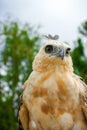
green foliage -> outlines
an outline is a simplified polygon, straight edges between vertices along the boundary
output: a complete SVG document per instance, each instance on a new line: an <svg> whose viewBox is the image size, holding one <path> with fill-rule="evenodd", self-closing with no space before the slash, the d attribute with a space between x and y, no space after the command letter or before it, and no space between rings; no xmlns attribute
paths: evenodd
<svg viewBox="0 0 87 130"><path fill-rule="evenodd" d="M1 40L3 35L4 36L4 40L2 44L3 44L2 50L0 54L1 59L0 63L1 67L0 84L0 107L0 130L16 130L17 128L17 116L18 102L19 96L23 88L22 87L22 86L24 82L28 77L30 73L32 70L32 62L34 57L38 50L40 45L39 44L40 38L36 30L32 29L28 24L22 25L18 23L20 22L8 20L8 22L4 22L0 27L0 38ZM1 72L5 70L5 71L4 74Z"/></svg>
<svg viewBox="0 0 87 130"><path fill-rule="evenodd" d="M87 21L83 22L85 23L82 23L78 30L79 30L79 33L86 37L87 37Z"/></svg>
<svg viewBox="0 0 87 130"><path fill-rule="evenodd" d="M85 52L87 49L87 48L84 48L84 44L86 44L82 41L84 40L80 38L78 38L76 42L77 44L77 45L74 49L72 53L73 65L74 65L75 73L81 76L81 78L82 76L85 81L87 84L87 57L85 56ZM83 36L87 37L87 21L85 21L79 28L79 33L82 34L83 38L85 37Z"/></svg>
<svg viewBox="0 0 87 130"><path fill-rule="evenodd" d="M14 21L8 20L8 21L1 23L0 24L0 40L2 43L2 48L0 45L0 66L1 70L0 79L0 130L16 130L17 128L17 116L18 104L19 96L22 91L23 87L22 86L24 82L28 77L32 70L32 63L33 59L39 48L40 37L37 32L38 31L34 30L29 24L22 25L18 23L20 22ZM72 56L75 72L77 74L83 77L87 84L87 58L84 54L85 49L84 48L84 44L83 39L79 38L76 40L77 45L72 52ZM86 37L87 35L87 21L85 21L79 28L79 33ZM2 41L3 38L5 39Z"/></svg>

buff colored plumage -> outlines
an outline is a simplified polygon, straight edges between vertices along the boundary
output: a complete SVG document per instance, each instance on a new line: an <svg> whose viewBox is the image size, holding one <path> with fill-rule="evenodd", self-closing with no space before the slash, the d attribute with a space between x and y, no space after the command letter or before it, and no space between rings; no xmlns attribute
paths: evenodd
<svg viewBox="0 0 87 130"><path fill-rule="evenodd" d="M19 118L18 116L19 122L19 130L87 130L87 87L80 77L74 74L73 71L72 60L70 54L70 49L69 45L66 44L55 39L52 39L52 36L50 40L49 38L47 44L42 47L36 56L33 63L33 70L27 81L25 82L24 86L24 90L22 94L20 107L19 110Z"/></svg>

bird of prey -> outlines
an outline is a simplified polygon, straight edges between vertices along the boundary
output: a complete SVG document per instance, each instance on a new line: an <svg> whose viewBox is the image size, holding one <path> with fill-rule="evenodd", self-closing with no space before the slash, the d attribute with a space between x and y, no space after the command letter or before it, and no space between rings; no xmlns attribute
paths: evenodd
<svg viewBox="0 0 87 130"><path fill-rule="evenodd" d="M57 36L52 37L51 35L48 35L47 38L48 39L46 44L42 47L36 56L33 62L33 70L26 82L24 84L24 88L20 101L20 105L18 114L19 126L19 130L87 130L87 86L84 82L82 78L77 75L73 72L73 67L72 60L70 55L70 51L71 49L69 45L65 43L58 40L57 41Z"/></svg>

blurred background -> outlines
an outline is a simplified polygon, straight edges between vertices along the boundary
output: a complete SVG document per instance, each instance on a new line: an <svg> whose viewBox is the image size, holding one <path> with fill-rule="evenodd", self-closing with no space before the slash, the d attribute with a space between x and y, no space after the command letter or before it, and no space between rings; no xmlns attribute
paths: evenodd
<svg viewBox="0 0 87 130"><path fill-rule="evenodd" d="M60 40L68 42L71 45L72 49L71 55L73 60L74 72L82 77L85 81L87 84L87 0L36 0L38 1L32 0L14 0L16 1L8 0L0 0L0 130L14 130L18 129L17 118L17 114L19 98L23 90L23 85L25 81L28 77L32 70L32 62L41 45L44 44L42 38L43 40L43 35L50 34L54 35L57 34L60 36Z"/></svg>

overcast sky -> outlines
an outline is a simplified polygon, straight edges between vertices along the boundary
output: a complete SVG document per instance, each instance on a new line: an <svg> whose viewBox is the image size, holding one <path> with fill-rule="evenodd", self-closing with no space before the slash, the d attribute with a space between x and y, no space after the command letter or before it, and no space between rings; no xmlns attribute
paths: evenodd
<svg viewBox="0 0 87 130"><path fill-rule="evenodd" d="M78 33L77 32L77 28L83 21L87 20L87 0L0 0L0 18L1 18L7 13L11 13L12 16L18 18L19 18L20 21L32 23L30 24L35 25L42 25L40 32L43 34L59 34L62 40L70 43L77 38Z"/></svg>

